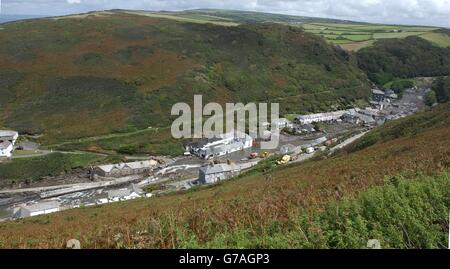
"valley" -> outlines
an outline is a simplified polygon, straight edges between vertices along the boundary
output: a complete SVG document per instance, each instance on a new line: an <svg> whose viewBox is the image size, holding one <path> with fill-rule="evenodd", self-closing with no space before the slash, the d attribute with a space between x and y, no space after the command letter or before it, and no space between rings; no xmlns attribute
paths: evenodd
<svg viewBox="0 0 450 269"><path fill-rule="evenodd" d="M202 9L173 12L113 9L71 15L12 21L0 24L0 202L0 248L62 248L70 238L77 238L84 248L366 248L368 238L380 239L383 248L445 248L449 206L450 72L450 37L448 29L438 27L376 24L342 20L231 10ZM171 133L171 106L182 101L192 108L194 95L202 95L204 103L280 103L280 120L261 122L261 126L277 126L281 141L274 150L259 149L274 133L237 137L237 132L223 133L221 138L175 139Z"/></svg>

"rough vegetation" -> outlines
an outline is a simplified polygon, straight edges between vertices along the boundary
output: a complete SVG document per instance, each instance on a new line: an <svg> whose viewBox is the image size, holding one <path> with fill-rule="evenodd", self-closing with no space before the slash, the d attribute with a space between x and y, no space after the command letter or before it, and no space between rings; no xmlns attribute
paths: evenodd
<svg viewBox="0 0 450 269"><path fill-rule="evenodd" d="M297 218L293 217L293 227L287 230L274 223L260 234L256 234L250 229L241 229L231 232L225 232L217 235L209 242L205 243L193 237L180 242L180 247L195 248L207 247L212 248L236 247L241 248L366 248L368 239L377 238L383 248L446 248L448 241L446 234L449 226L447 219L450 201L450 180L448 172L430 177L420 176L413 178L405 178L398 176L387 178L384 186L370 188L359 195L357 199L347 199L328 205L323 209L300 213Z"/></svg>
<svg viewBox="0 0 450 269"><path fill-rule="evenodd" d="M411 123L416 126L417 132L403 132L397 125L385 125L387 133L393 132L399 135L382 140L375 144L350 152L345 150L330 158L310 161L286 167L278 168L266 163L256 171L211 187L194 189L185 193L102 206L76 209L49 215L0 224L0 247L63 247L67 239L78 238L84 247L106 247L123 248L160 247L164 248L181 247L341 247L362 248L371 237L380 239L383 247L410 248L443 248L448 244L445 240L448 227L449 185L448 169L450 164L450 127L448 121L441 122L449 108L443 105L415 117ZM430 125L419 122L421 116L434 119Z"/></svg>
<svg viewBox="0 0 450 269"><path fill-rule="evenodd" d="M176 102L193 102L193 94L203 94L204 102L217 101L222 104L230 101L255 102L264 101L279 102L283 113L328 110L332 107L347 107L359 100L366 100L370 91L364 74L355 66L353 57L345 51L332 47L319 37L303 32L300 28L273 24L252 24L229 27L220 25L193 23L126 13L117 11L100 15L90 14L79 17L75 16L14 22L3 25L0 34L0 74L7 72L11 75L0 76L0 93L7 93L0 103L0 124L16 129L22 133L43 134L39 141L47 144L116 132L127 132L152 126L167 126L171 123L170 108Z"/></svg>

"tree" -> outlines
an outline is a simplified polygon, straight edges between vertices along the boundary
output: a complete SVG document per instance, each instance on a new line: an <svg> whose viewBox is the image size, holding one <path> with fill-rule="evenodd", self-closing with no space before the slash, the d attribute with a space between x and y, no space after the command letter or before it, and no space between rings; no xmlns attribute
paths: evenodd
<svg viewBox="0 0 450 269"><path fill-rule="evenodd" d="M450 77L440 77L434 82L432 87L433 91L435 91L438 103L444 103L449 101L450 99Z"/></svg>
<svg viewBox="0 0 450 269"><path fill-rule="evenodd" d="M437 102L436 93L432 90L431 90L425 94L425 104L429 106L431 106Z"/></svg>

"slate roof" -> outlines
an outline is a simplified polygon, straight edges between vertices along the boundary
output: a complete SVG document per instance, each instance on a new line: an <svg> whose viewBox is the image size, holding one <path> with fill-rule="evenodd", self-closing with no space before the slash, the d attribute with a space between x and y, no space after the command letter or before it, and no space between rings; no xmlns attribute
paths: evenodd
<svg viewBox="0 0 450 269"><path fill-rule="evenodd" d="M117 189L107 190L108 198L120 198L131 195L133 192L139 195L141 195L145 192L139 186L135 184L131 184L129 187L120 189Z"/></svg>
<svg viewBox="0 0 450 269"><path fill-rule="evenodd" d="M238 166L237 168L236 165L232 164L231 165L227 164L217 164L213 165L210 165L202 166L200 169L205 175L212 174L220 173L238 170Z"/></svg>
<svg viewBox="0 0 450 269"><path fill-rule="evenodd" d="M131 190L127 188L122 188L124 189L111 190L107 191L108 195L108 198L121 198L130 195L132 191Z"/></svg>
<svg viewBox="0 0 450 269"><path fill-rule="evenodd" d="M136 169L149 168L157 165L158 163L157 161L153 160L146 160L144 161L133 162L127 163L123 163L113 164L98 166L98 168L106 172L110 172L114 169L120 169L118 170L129 169Z"/></svg>
<svg viewBox="0 0 450 269"><path fill-rule="evenodd" d="M12 145L13 144L8 141L2 141L4 142L0 142L0 149L6 149Z"/></svg>
<svg viewBox="0 0 450 269"><path fill-rule="evenodd" d="M18 132L9 130L0 130L0 137L13 137L18 136Z"/></svg>

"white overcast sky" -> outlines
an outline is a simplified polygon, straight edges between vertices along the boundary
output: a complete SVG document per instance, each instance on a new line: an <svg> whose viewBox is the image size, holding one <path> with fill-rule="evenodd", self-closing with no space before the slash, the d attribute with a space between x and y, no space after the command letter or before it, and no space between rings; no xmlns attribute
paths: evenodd
<svg viewBox="0 0 450 269"><path fill-rule="evenodd" d="M343 19L381 23L387 23L443 26L450 27L450 0L1 0L1 14L50 15L59 15L77 13L95 10L101 10L117 8L126 9L161 10L179 10L201 8L212 8L246 10L307 16Z"/></svg>

